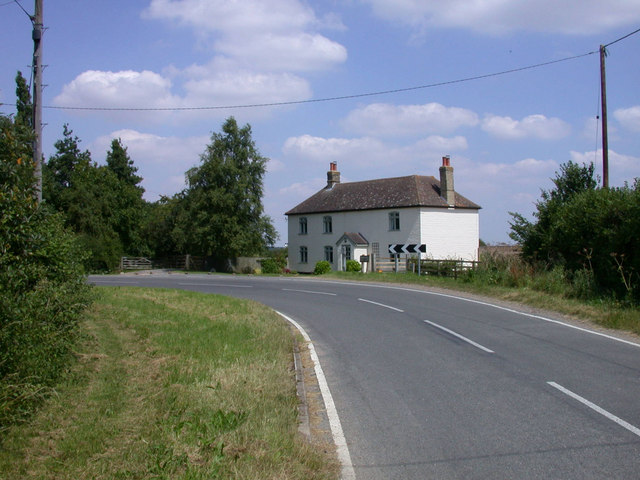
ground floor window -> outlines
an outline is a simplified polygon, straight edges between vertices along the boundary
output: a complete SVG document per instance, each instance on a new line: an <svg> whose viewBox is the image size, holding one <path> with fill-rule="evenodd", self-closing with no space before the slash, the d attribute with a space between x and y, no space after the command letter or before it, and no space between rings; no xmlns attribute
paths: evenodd
<svg viewBox="0 0 640 480"><path fill-rule="evenodd" d="M331 246L325 246L324 249L324 259L330 263L333 263L334 256L333 247Z"/></svg>
<svg viewBox="0 0 640 480"><path fill-rule="evenodd" d="M299 251L300 257L300 263L308 263L308 250L306 246L301 246Z"/></svg>

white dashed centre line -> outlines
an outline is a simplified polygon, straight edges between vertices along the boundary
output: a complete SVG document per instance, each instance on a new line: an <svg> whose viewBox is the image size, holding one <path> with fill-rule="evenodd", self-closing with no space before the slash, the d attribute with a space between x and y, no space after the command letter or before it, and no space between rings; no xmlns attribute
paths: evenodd
<svg viewBox="0 0 640 480"><path fill-rule="evenodd" d="M358 300L364 302L372 304L389 309L402 313L405 311L398 308L387 305L373 301L361 298L358 298Z"/></svg>
<svg viewBox="0 0 640 480"><path fill-rule="evenodd" d="M602 415L638 436L640 436L640 429L632 425L607 411L595 404L573 392L554 382L549 381L547 384L553 387Z"/></svg>
<svg viewBox="0 0 640 480"><path fill-rule="evenodd" d="M424 319L424 322L448 333L451 335L464 341L475 347L488 353L495 353L495 352L467 338L447 328L433 322Z"/></svg>

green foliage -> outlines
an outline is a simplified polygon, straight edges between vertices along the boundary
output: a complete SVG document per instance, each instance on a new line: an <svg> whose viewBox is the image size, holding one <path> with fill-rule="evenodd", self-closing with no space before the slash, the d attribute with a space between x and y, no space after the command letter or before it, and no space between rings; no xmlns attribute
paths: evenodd
<svg viewBox="0 0 640 480"><path fill-rule="evenodd" d="M346 265L346 271L349 272L361 272L361 265L358 261L351 259L353 260L347 260Z"/></svg>
<svg viewBox="0 0 640 480"><path fill-rule="evenodd" d="M286 268L287 264L287 259L283 251L276 251L271 253L269 257L261 260L260 261L262 273L269 274L279 274L284 272Z"/></svg>
<svg viewBox="0 0 640 480"><path fill-rule="evenodd" d="M519 214L513 214L511 237L522 245L523 257L532 264L541 263L544 271L553 272L563 271L569 282L577 282L574 291L581 297L591 294L636 301L640 300L640 254L637 249L637 240L640 236L640 190L637 180L632 188L627 185L621 188L596 189L593 164L581 166L570 162L562 166L554 181L555 189L542 192L542 198L536 205L535 222L531 222Z"/></svg>
<svg viewBox="0 0 640 480"><path fill-rule="evenodd" d="M317 262L314 269L314 274L317 275L322 275L330 272L331 270L331 265L328 261L324 260Z"/></svg>
<svg viewBox="0 0 640 480"><path fill-rule="evenodd" d="M90 253L85 266L91 271L112 270L118 266L121 255L143 256L151 252L144 239L143 230L149 209L142 197L144 190L138 185L142 179L136 175L137 170L120 140L113 140L110 150L107 154L106 166L99 166L91 160L90 152L80 150L78 137L65 124L62 138L55 143L57 152L49 160L44 169L44 198L47 204L64 215L66 225L78 234L83 245Z"/></svg>
<svg viewBox="0 0 640 480"><path fill-rule="evenodd" d="M89 291L84 281L82 263L83 257L75 237L64 228L61 218L38 205L35 199L34 170L31 158L31 131L25 126L0 115L0 432L30 412L67 366L76 335L77 322L80 314L89 301Z"/></svg>
<svg viewBox="0 0 640 480"><path fill-rule="evenodd" d="M212 133L211 142L201 156L201 165L186 172L187 188L178 198L176 221L172 235L178 249L199 255L212 256L220 260L259 254L275 242L277 235L269 217L265 216L262 203L263 183L267 159L260 155L251 137L251 129L249 125L239 128L234 118L230 117L222 127L223 133Z"/></svg>

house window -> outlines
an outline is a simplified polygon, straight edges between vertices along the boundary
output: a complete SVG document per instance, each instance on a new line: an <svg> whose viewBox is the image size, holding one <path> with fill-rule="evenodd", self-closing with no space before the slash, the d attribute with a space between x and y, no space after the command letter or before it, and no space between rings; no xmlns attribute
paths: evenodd
<svg viewBox="0 0 640 480"><path fill-rule="evenodd" d="M330 216L324 216L323 219L323 233L328 234L332 233L332 217Z"/></svg>
<svg viewBox="0 0 640 480"><path fill-rule="evenodd" d="M301 246L299 251L300 255L300 263L308 263L308 250L306 246Z"/></svg>
<svg viewBox="0 0 640 480"><path fill-rule="evenodd" d="M299 222L299 234L304 235L306 235L308 233L307 224L307 218L305 217L300 217Z"/></svg>
<svg viewBox="0 0 640 480"><path fill-rule="evenodd" d="M332 246L325 246L324 249L324 259L330 263L333 263L333 255L334 255Z"/></svg>
<svg viewBox="0 0 640 480"><path fill-rule="evenodd" d="M400 219L399 212L390 212L389 215L389 230L392 231L399 231L400 229Z"/></svg>
<svg viewBox="0 0 640 480"><path fill-rule="evenodd" d="M380 253L379 243L378 242L374 242L373 244L372 242L372 251L373 255L377 258L379 257Z"/></svg>

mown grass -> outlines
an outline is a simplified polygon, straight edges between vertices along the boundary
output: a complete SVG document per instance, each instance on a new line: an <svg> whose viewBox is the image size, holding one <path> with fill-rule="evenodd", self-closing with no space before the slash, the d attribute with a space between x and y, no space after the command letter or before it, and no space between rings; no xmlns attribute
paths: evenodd
<svg viewBox="0 0 640 480"><path fill-rule="evenodd" d="M30 421L9 431L0 451L0 479L216 479L221 478L262 479L336 479L338 467L334 458L306 443L297 431L297 398L291 369L292 335L287 325L273 312L252 302L182 291L124 288L99 288L99 297L83 324L84 341L75 366L64 382L56 387L56 392Z"/></svg>
<svg viewBox="0 0 640 480"><path fill-rule="evenodd" d="M322 278L391 283L441 288L470 293L518 303L567 315L604 327L640 334L640 308L631 304L603 298L581 299L568 295L572 287L557 278L557 271L539 275L518 285L504 286L483 276L479 278L461 277L457 279L438 276L419 276L413 273L377 273L367 274L347 272L330 272Z"/></svg>

